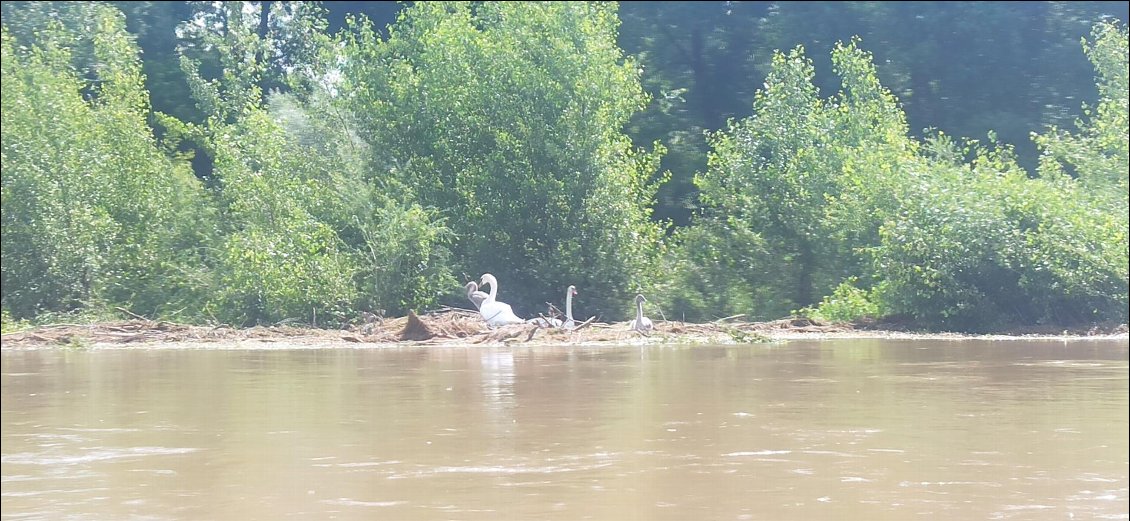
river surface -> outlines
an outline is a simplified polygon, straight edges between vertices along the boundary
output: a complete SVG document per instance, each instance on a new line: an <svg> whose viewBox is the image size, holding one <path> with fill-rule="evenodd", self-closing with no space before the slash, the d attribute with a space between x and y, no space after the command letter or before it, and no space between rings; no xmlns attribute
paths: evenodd
<svg viewBox="0 0 1130 521"><path fill-rule="evenodd" d="M452 347L297 349L60 349L2 350L2 519L104 519L677 520L1013 520L1128 519L1128 341L824 340L738 346Z"/></svg>

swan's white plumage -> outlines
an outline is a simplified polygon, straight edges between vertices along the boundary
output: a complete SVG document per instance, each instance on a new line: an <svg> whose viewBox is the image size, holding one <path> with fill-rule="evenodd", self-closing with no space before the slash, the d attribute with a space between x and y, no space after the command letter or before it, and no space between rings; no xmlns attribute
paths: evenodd
<svg viewBox="0 0 1130 521"><path fill-rule="evenodd" d="M638 294L635 299L637 309L636 318L631 323L631 329L642 332L653 329L653 325L650 319L643 315L643 304L646 300L642 294Z"/></svg>
<svg viewBox="0 0 1130 521"><path fill-rule="evenodd" d="M564 321L556 318L545 318L541 317L529 320L530 323L534 323L540 327L558 327L568 329L572 329L576 326L572 313L572 297L578 293L574 285L570 285L567 289L566 294L566 308Z"/></svg>
<svg viewBox="0 0 1130 521"><path fill-rule="evenodd" d="M482 303L488 299L489 295L486 293L478 290L478 284L473 281L466 283L467 298L473 303L477 309L481 308Z"/></svg>
<svg viewBox="0 0 1130 521"><path fill-rule="evenodd" d="M566 317L562 327L568 329L572 329L576 326L572 312L572 297L578 293L574 285L570 285L567 289L566 298Z"/></svg>
<svg viewBox="0 0 1130 521"><path fill-rule="evenodd" d="M490 273L482 274L480 285L485 285L490 284L491 289L485 300L480 304L479 309L480 314L486 321L488 325L494 327L512 324L517 324L526 322L514 314L510 305L496 300L498 289L497 279Z"/></svg>

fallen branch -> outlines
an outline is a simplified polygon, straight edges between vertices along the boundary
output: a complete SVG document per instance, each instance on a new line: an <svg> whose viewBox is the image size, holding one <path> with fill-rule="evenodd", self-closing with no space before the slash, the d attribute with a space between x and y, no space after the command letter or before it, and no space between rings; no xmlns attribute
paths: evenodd
<svg viewBox="0 0 1130 521"><path fill-rule="evenodd" d="M715 320L714 323L721 323L730 320L744 317L747 315L743 313L726 317Z"/></svg>
<svg viewBox="0 0 1130 521"><path fill-rule="evenodd" d="M578 331L593 324L597 316L592 316L584 322L577 326L573 328L573 332Z"/></svg>
<svg viewBox="0 0 1130 521"><path fill-rule="evenodd" d="M136 314L124 308L120 307L116 307L117 310L128 315L137 319L142 320L146 322L152 322L152 320L142 316Z"/></svg>

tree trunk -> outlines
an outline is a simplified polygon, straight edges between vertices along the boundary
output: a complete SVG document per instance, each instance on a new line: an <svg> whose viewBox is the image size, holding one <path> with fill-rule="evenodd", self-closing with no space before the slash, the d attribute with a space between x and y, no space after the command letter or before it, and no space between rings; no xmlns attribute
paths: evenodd
<svg viewBox="0 0 1130 521"><path fill-rule="evenodd" d="M256 55L257 64L260 68L259 86L262 106L266 106L268 93L267 76L266 51L269 28L269 16L273 1L260 1L261 7L258 32L259 42L259 46Z"/></svg>
<svg viewBox="0 0 1130 521"><path fill-rule="evenodd" d="M698 96L700 113L703 124L708 129L715 130L721 127L719 112L717 108L717 101L710 68L705 55L705 45L702 27L695 26L692 31L691 36L690 64L694 81L694 87Z"/></svg>
<svg viewBox="0 0 1130 521"><path fill-rule="evenodd" d="M799 272L797 280L795 299L798 308L809 306L813 304L813 273L815 270L815 256L811 244L806 240L799 240L798 264Z"/></svg>

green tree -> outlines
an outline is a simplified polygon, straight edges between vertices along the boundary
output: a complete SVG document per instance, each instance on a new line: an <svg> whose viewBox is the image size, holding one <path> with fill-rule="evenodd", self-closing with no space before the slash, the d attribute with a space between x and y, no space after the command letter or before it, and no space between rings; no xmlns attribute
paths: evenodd
<svg viewBox="0 0 1130 521"><path fill-rule="evenodd" d="M20 47L5 25L3 36L3 269L3 304L16 317L28 317L44 311L70 311L84 306L121 304L139 313L167 314L199 300L201 250L212 230L203 194L184 161L170 159L154 140L146 122L149 108L136 47L125 30L122 14L108 5L94 3L58 6L66 15L46 24ZM50 11L55 5L29 5L29 9ZM80 48L81 60L73 53Z"/></svg>
<svg viewBox="0 0 1130 521"><path fill-rule="evenodd" d="M1077 51L1077 42L1095 22L1111 17L1126 20L1127 2L714 2L628 2L622 8L621 46L644 66L643 82L654 101L633 120L629 131L640 143L660 139L669 151L661 166L672 171L671 182L661 187L655 215L686 225L697 202L692 176L705 169L708 146L701 132L724 130L726 119L748 117L753 94L772 68L773 50L803 46L815 63L814 84L826 95L836 92L840 80L833 72L830 57L836 42L860 36L871 45L880 79L901 101L912 133L920 137L930 134L923 129L938 129L950 135L981 138L991 130L1016 148L1019 162L1031 172L1035 170L1038 152L1026 136L1049 124L1063 126L1079 115L1079 100L1094 102L1098 95L1088 78L1089 64Z"/></svg>
<svg viewBox="0 0 1130 521"><path fill-rule="evenodd" d="M218 287L211 305L215 316L242 324L272 322L288 318L343 319L356 300L357 290L353 282L359 265L331 226L312 215L312 207L333 194L332 188L326 186L328 165L296 152L295 144L261 107L249 106L234 125L212 121L206 128L207 143L215 160L215 172L219 180L224 222L227 233L220 246L217 262Z"/></svg>
<svg viewBox="0 0 1130 521"><path fill-rule="evenodd" d="M863 52L854 41L833 50L833 64L843 83L838 96L823 100L813 82L815 70L800 48L773 56L773 68L762 90L755 95L753 116L732 124L728 130L713 134L709 170L697 178L705 210L698 225L705 225L705 232L732 236L759 235L766 250L747 262L746 273L760 274L747 285L774 288L768 300L747 303L753 308L720 308L720 313L780 314L815 303L847 277L862 277L870 281L864 249L877 243L879 225L897 210L899 195L915 168L916 146L907 134L905 118L892 94L880 85L869 53ZM751 253L738 250L719 252L722 256L747 259ZM695 241L682 247L701 248ZM716 282L710 287L730 285Z"/></svg>
<svg viewBox="0 0 1130 521"><path fill-rule="evenodd" d="M341 242L334 229L311 213L312 209L334 193L324 187L331 164L318 161L304 153L268 113L261 84L267 67L263 55L270 44L258 32L258 26L249 22L242 2L218 4L215 11L197 15L218 17L223 23L203 23L203 27L219 30L201 30L195 37L197 46L214 54L221 68L218 78L204 78L198 61L182 56L182 67L200 110L207 116L202 126L180 122L164 115L160 119L174 137L191 139L214 159L213 184L217 189L223 233L213 260L217 287L205 310L212 317L241 324L279 321L285 319L343 318L358 294L352 280L358 271L357 260Z"/></svg>
<svg viewBox="0 0 1130 521"><path fill-rule="evenodd" d="M223 20L227 24L203 24L223 30L197 30L193 47L185 47L182 65L195 98L207 118L201 126L161 117L173 135L194 141L214 159L212 178L220 204L224 232L215 261L217 289L206 311L215 317L240 323L272 322L284 319L347 321L354 309L381 309L398 312L435 303L436 296L455 284L447 267L446 230L435 216L401 197L397 186L374 174L366 157L369 146L356 135L353 115L339 101L340 71L332 67L338 56L324 32L325 23L321 11L282 2L256 4L226 3L198 16ZM203 49L212 54L220 69L213 79L205 76L200 61L187 57ZM263 93L263 86L286 82L288 92ZM267 14L265 25L249 23L256 11Z"/></svg>
<svg viewBox="0 0 1130 521"><path fill-rule="evenodd" d="M520 313L532 314L544 301L556 298L568 284L594 289L586 307L618 317L634 291L643 286L660 229L650 222L648 206L656 188L646 182L657 169L660 153L635 149L621 128L645 103L637 66L616 47L616 5L609 3L482 3L427 2L406 7L388 39L381 42L369 26L355 27L348 42L345 91L353 96L353 111L361 120L365 137L372 145L374 169L390 172L401 185L412 188L416 203L442 210L456 238L452 249L460 271L474 275L490 271L504 284L501 297L513 303Z"/></svg>
<svg viewBox="0 0 1130 521"><path fill-rule="evenodd" d="M1127 320L1128 281L1127 164L1127 61L1128 49L1126 29L1113 23L1096 25L1092 41L1083 44L1099 75L1098 86L1104 96L1088 121L1080 121L1078 136L1056 130L1034 137L1043 150L1039 179L1032 179L1018 166L1009 146L973 147L974 160L968 165L954 160L966 154L936 146L929 177L915 197L906 198L901 213L882 228L882 245L875 250L877 267L885 278L877 292L889 308L913 315L922 323L944 328L990 330L1011 324L1045 324L1067 325Z"/></svg>
<svg viewBox="0 0 1130 521"><path fill-rule="evenodd" d="M1078 100L1096 100L1094 85L1087 81L1089 64L1077 51L1076 43L1096 22L1112 16L1126 20L1126 2L930 2L781 2L772 4L759 27L760 42L756 50L791 48L801 43L815 60L816 71L831 71L829 57L834 44L857 35L873 47L880 79L901 100L913 133L922 138L925 129L934 128L954 136L980 138L994 130L1004 143L1014 144L1020 165L1034 172L1038 153L1027 136L1049 124L1062 125L1078 116ZM814 82L826 93L835 89L838 81L832 74L818 72Z"/></svg>
<svg viewBox="0 0 1130 521"><path fill-rule="evenodd" d="M271 117L286 130L288 140L306 152L305 156L313 163L307 170L318 171L323 193L312 201L311 214L317 219L330 225L360 261L356 281L359 286L361 308L402 314L411 309L422 309L433 305L439 296L451 293L457 284L451 274L450 242L453 238L441 215L411 202L411 190L399 185L395 177L369 168L370 146L358 136L356 118L348 109L348 102L335 94L337 87L331 80L304 101L288 95L271 96Z"/></svg>
<svg viewBox="0 0 1130 521"><path fill-rule="evenodd" d="M1045 177L1068 175L1076 177L1093 192L1108 196L1112 211L1127 210L1130 191L1130 149L1127 142L1130 114L1130 78L1127 48L1127 28L1114 22L1095 25L1091 42L1083 41L1084 51L1093 64L1098 76L1097 84L1101 97L1097 107L1084 109L1088 120L1076 122L1080 132L1076 136L1052 127L1047 133L1032 136L1043 152L1040 174Z"/></svg>

